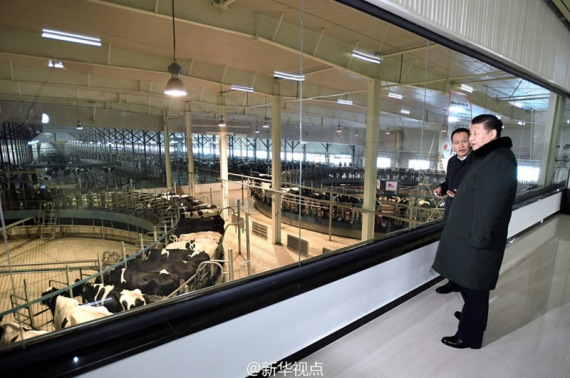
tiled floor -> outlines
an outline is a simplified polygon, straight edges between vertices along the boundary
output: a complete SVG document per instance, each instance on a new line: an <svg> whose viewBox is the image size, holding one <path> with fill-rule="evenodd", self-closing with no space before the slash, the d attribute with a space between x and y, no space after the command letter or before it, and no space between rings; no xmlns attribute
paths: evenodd
<svg viewBox="0 0 570 378"><path fill-rule="evenodd" d="M441 337L455 334L457 324L453 312L461 309L463 301L458 293L439 295L431 288L394 309L304 359L310 367L317 362L322 364L324 376L328 378L343 377L439 377L570 377L570 215L556 215L541 225L518 237L508 245L497 288L491 292L489 322L482 350L448 348L440 342Z"/></svg>

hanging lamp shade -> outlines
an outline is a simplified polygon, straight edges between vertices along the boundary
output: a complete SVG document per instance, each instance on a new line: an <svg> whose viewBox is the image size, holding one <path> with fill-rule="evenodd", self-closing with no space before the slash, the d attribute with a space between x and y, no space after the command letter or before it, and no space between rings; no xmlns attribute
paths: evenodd
<svg viewBox="0 0 570 378"><path fill-rule="evenodd" d="M223 115L220 115L218 125L220 127L225 127L226 125L226 123L225 123Z"/></svg>
<svg viewBox="0 0 570 378"><path fill-rule="evenodd" d="M172 18L173 40L173 61L168 67L168 72L172 75L166 86L164 93L167 95L174 97L182 97L187 95L187 93L184 84L180 78L182 72L182 68L176 61L176 40L175 23L175 19L174 0L171 1L172 7Z"/></svg>
<svg viewBox="0 0 570 378"><path fill-rule="evenodd" d="M187 94L184 84L180 78L181 70L181 66L174 62L169 65L168 70L171 74L171 78L168 82L165 89L164 93L169 96L178 97L186 96Z"/></svg>

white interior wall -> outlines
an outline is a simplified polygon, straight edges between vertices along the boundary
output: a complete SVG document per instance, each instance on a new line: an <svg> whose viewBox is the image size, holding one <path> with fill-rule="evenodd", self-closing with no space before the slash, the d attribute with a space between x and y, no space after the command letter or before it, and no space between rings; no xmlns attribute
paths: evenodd
<svg viewBox="0 0 570 378"><path fill-rule="evenodd" d="M570 91L570 54L570 34L543 0L456 0L452 1L430 0L364 0L370 3L435 32L454 41L474 49L520 70L549 82L565 91Z"/></svg>

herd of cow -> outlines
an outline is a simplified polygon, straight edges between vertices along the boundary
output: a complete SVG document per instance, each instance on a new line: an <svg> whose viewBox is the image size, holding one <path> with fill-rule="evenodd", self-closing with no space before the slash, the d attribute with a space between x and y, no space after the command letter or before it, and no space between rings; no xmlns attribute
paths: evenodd
<svg viewBox="0 0 570 378"><path fill-rule="evenodd" d="M192 291L219 283L223 278L224 251L223 246L224 222L215 206L204 204L192 197L171 195L167 197L179 207L181 214L180 221L169 238L170 242L162 248L147 249L127 258L124 263L97 277L94 282L86 282L78 278L72 286L60 289L51 286L41 295L42 299L41 303L49 308L53 317L54 330L58 330L132 309L166 297ZM1 322L0 327L0 346L5 345L47 333L49 331L33 329L14 322Z"/></svg>

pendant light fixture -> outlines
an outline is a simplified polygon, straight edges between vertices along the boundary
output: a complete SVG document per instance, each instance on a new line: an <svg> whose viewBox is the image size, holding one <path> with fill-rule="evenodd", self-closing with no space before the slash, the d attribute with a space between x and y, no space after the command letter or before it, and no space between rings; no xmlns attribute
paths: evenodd
<svg viewBox="0 0 570 378"><path fill-rule="evenodd" d="M173 39L173 61L168 67L168 72L172 75L166 86L164 93L167 95L174 97L182 97L187 95L187 93L184 84L180 78L182 72L182 68L176 61L176 44L175 21L174 0L172 0L172 17Z"/></svg>
<svg viewBox="0 0 570 378"><path fill-rule="evenodd" d="M262 127L263 128L270 128L269 118L267 116L267 96L265 96L265 106L264 113L265 111L264 117L264 121Z"/></svg>
<svg viewBox="0 0 570 378"><path fill-rule="evenodd" d="M77 121L76 130L83 130L82 122L81 121L79 118L79 107L78 100L79 94L76 100L76 108L77 116L78 120Z"/></svg>
<svg viewBox="0 0 570 378"><path fill-rule="evenodd" d="M225 120L224 122L223 110L222 106L223 96L222 91L220 91L220 112L218 126L221 127L225 127L226 125Z"/></svg>

